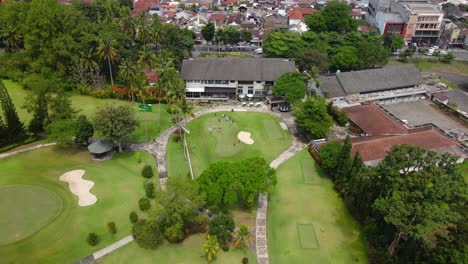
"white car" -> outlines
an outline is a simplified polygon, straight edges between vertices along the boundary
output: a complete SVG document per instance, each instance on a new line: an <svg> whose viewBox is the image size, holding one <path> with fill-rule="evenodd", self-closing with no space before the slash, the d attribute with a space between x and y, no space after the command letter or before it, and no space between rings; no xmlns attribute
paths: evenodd
<svg viewBox="0 0 468 264"><path fill-rule="evenodd" d="M255 50L255 53L258 54L262 54L263 53L263 49L261 48L259 48Z"/></svg>

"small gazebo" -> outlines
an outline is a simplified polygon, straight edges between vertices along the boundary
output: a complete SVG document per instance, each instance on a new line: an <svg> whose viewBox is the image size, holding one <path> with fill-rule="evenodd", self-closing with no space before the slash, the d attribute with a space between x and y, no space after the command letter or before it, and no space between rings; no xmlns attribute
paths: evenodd
<svg viewBox="0 0 468 264"><path fill-rule="evenodd" d="M101 140L99 139L94 142L88 146L88 150L92 155L94 160L106 160L112 158L115 152L114 149L114 145L111 141L107 140Z"/></svg>

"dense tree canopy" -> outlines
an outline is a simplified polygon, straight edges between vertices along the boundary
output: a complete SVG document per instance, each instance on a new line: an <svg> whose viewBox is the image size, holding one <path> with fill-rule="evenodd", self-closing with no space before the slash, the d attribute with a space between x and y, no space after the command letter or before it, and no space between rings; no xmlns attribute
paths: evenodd
<svg viewBox="0 0 468 264"><path fill-rule="evenodd" d="M289 103L294 103L304 98L306 91L306 87L304 81L300 73L294 72L288 72L290 73L285 73L277 79L273 88L272 89L273 93L278 96L284 96L286 101Z"/></svg>
<svg viewBox="0 0 468 264"><path fill-rule="evenodd" d="M235 162L218 162L211 164L209 168L204 171L197 180L200 186L201 191L206 194L207 200L207 204L223 208L228 208L236 204L252 207L257 199L259 193L267 191L276 184L276 174L274 169L270 168L263 158L251 158Z"/></svg>
<svg viewBox="0 0 468 264"><path fill-rule="evenodd" d="M118 146L120 150L122 150L121 146L124 141L129 139L132 133L139 123L136 119L134 110L130 106L116 105L107 104L98 108L98 109L94 117L94 126L97 132L104 138L110 140Z"/></svg>
<svg viewBox="0 0 468 264"><path fill-rule="evenodd" d="M339 33L355 31L357 30L358 21L352 18L350 14L350 8L348 4L344 2L328 2L324 9L320 12L315 13L306 17L305 22L310 30L315 32L334 31Z"/></svg>
<svg viewBox="0 0 468 264"><path fill-rule="evenodd" d="M297 104L293 109L293 113L295 117L295 121L298 129L310 135L314 138L323 138L329 131L333 124L332 118L328 115L327 110L327 106L324 99L319 97L308 97L305 101Z"/></svg>

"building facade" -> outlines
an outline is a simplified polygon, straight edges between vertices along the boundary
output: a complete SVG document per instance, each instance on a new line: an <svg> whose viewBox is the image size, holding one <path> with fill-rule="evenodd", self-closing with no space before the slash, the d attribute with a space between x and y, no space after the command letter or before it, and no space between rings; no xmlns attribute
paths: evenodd
<svg viewBox="0 0 468 264"><path fill-rule="evenodd" d="M181 74L186 84L186 95L188 99L234 99L241 95L252 95L255 97L264 97L273 86L275 82L282 74L295 71L296 69L294 62L289 60L281 59L253 58L193 58L183 61Z"/></svg>
<svg viewBox="0 0 468 264"><path fill-rule="evenodd" d="M402 35L407 43L416 43L437 44L440 34L443 16L443 12L439 6L427 0L370 0L366 18L368 22L376 26L379 30L381 34L385 34L389 33Z"/></svg>

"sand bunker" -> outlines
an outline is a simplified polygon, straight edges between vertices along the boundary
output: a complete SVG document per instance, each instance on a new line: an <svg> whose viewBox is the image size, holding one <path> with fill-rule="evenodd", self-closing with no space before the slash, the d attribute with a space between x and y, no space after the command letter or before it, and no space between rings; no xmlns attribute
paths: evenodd
<svg viewBox="0 0 468 264"><path fill-rule="evenodd" d="M250 132L240 131L237 136L240 141L246 144L253 144L254 142L255 141L251 138L251 134Z"/></svg>
<svg viewBox="0 0 468 264"><path fill-rule="evenodd" d="M93 187L94 183L93 181L85 180L81 178L85 174L85 170L73 170L65 173L59 177L60 181L68 182L70 191L74 194L79 198L78 202L79 206L88 206L93 204L97 202L97 197L89 192L92 187Z"/></svg>

